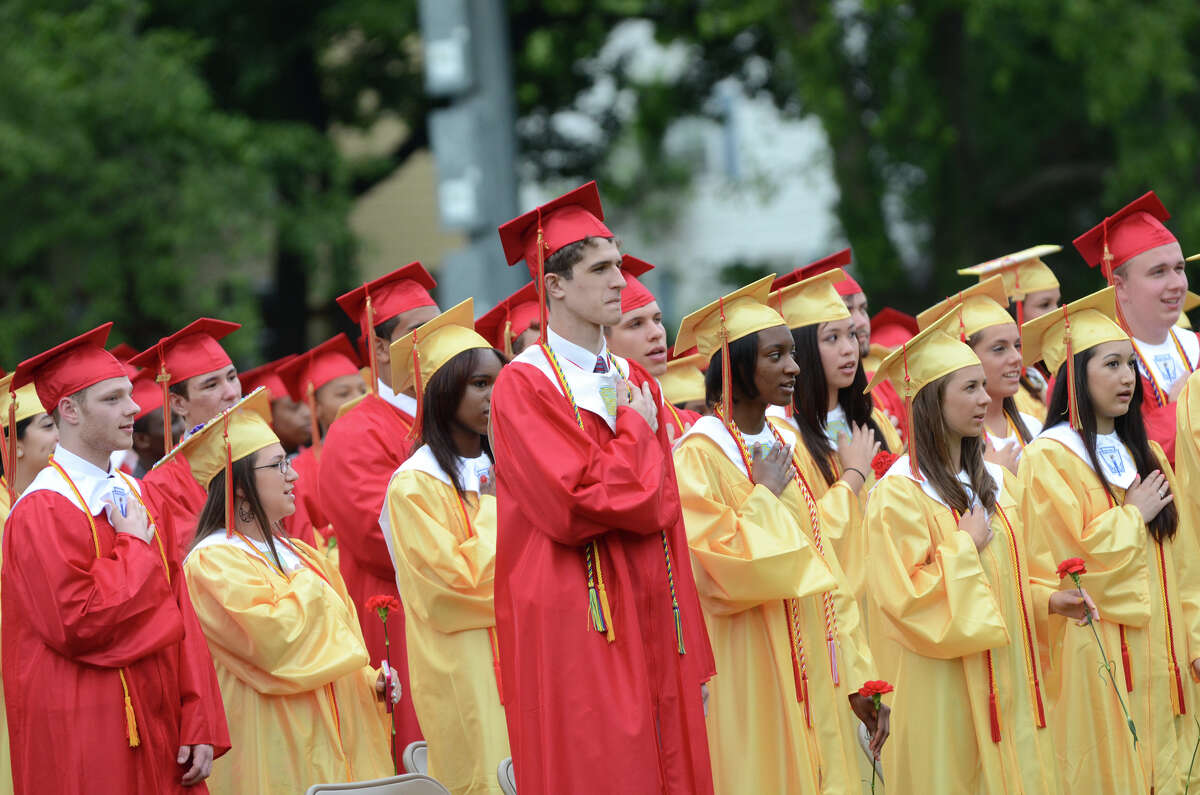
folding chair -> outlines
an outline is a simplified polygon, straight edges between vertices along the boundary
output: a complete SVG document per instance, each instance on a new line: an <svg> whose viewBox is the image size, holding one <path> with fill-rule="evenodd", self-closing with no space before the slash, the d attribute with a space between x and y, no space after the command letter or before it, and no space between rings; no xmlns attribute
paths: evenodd
<svg viewBox="0 0 1200 795"><path fill-rule="evenodd" d="M407 746L404 750L402 756L403 765L408 773L415 773L424 775L428 773L428 752L427 743L423 741L414 741Z"/></svg>
<svg viewBox="0 0 1200 795"><path fill-rule="evenodd" d="M500 786L505 795L516 795L516 789L515 776L512 758L510 757L502 760L498 767L497 773Z"/></svg>
<svg viewBox="0 0 1200 795"><path fill-rule="evenodd" d="M315 784L307 790L306 795L325 795L335 793L339 795L451 795L445 787L429 776L418 774L404 774L391 777L366 781L331 784Z"/></svg>

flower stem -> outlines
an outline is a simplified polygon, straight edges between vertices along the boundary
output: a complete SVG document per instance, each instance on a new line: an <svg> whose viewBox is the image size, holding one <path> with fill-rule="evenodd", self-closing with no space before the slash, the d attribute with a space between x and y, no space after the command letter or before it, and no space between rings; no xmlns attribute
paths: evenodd
<svg viewBox="0 0 1200 795"><path fill-rule="evenodd" d="M400 775L397 753L396 720L396 716L394 706L389 709L391 716L391 753L393 760L394 771L396 775ZM390 660L390 645L387 632L387 623L386 618L382 620L385 639L385 657L389 670L392 671L392 676L396 675ZM391 694L385 686L385 700L390 706L391 698Z"/></svg>
<svg viewBox="0 0 1200 795"><path fill-rule="evenodd" d="M1103 667L1108 676L1123 712L1129 729L1132 735L1135 749L1137 748L1138 738L1135 725L1130 717L1113 672L1114 666L1108 658L1089 610L1087 617L1087 624L1091 628L1104 662ZM1079 576L1075 574L1070 574L1078 591L1086 607L1086 597L1081 588Z"/></svg>

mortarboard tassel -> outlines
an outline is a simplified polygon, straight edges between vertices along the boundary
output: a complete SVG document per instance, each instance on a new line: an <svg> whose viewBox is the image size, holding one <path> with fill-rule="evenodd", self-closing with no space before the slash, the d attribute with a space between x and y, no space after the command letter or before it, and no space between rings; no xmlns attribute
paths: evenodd
<svg viewBox="0 0 1200 795"><path fill-rule="evenodd" d="M1074 356L1069 316L1069 311L1064 305L1064 323L1068 387L1068 411L1069 427L1077 432L1081 431L1081 424L1079 418L1078 401L1075 378Z"/></svg>
<svg viewBox="0 0 1200 795"><path fill-rule="evenodd" d="M16 501L15 484L16 438L16 393L12 388L12 380L10 382L8 415L7 422L7 432L0 427L0 453L3 457L5 487L9 495L10 505Z"/></svg>
<svg viewBox="0 0 1200 795"><path fill-rule="evenodd" d="M901 347L904 370L904 404L907 423L910 429L915 429L913 417L913 393L912 382L908 367L907 354L907 342L903 342ZM921 482L923 478L920 472L915 439L910 442L909 449L910 467L916 480Z"/></svg>
<svg viewBox="0 0 1200 795"><path fill-rule="evenodd" d="M963 310L961 296L961 291L959 297L959 302L957 306L957 315L959 324L960 340L963 344L968 344L968 339L963 314Z"/></svg>
<svg viewBox="0 0 1200 795"><path fill-rule="evenodd" d="M538 342L543 344L547 339L547 328L548 324L547 309L547 303L544 280L545 274L545 242L540 207L538 213L537 244L537 289L539 309L539 325L540 323Z"/></svg>
<svg viewBox="0 0 1200 795"><path fill-rule="evenodd" d="M227 538L232 538L235 520L234 511L234 490L233 481L232 450L228 432L229 428L230 413L227 409L223 418L223 435L226 455L225 464L225 517Z"/></svg>
<svg viewBox="0 0 1200 795"><path fill-rule="evenodd" d="M423 379L421 373L418 330L414 330L412 334L413 338L412 354L414 389L416 402L415 418L409 433L409 438L415 440L420 439L423 425L424 391Z"/></svg>
<svg viewBox="0 0 1200 795"><path fill-rule="evenodd" d="M371 394L377 394L379 375L375 352L376 340L373 303L368 289L364 286L365 298L366 332L368 343L368 361L371 378Z"/></svg>
<svg viewBox="0 0 1200 795"><path fill-rule="evenodd" d="M501 339L502 343L502 351L507 359L513 358L513 340L511 320L506 317Z"/></svg>
<svg viewBox="0 0 1200 795"><path fill-rule="evenodd" d="M732 380L730 369L730 358L728 334L724 304L724 297L719 298L722 367L721 384L721 406L723 414L732 422L731 399Z"/></svg>
<svg viewBox="0 0 1200 795"><path fill-rule="evenodd" d="M165 444L164 449L168 451L173 448L172 427L172 414L169 397L169 384L171 377L165 366L165 355L160 341L159 348L160 369L155 381L161 385L163 400L163 429Z"/></svg>
<svg viewBox="0 0 1200 795"><path fill-rule="evenodd" d="M131 748L137 748L140 744L140 737L138 729L137 721L124 671L123 669L119 669L118 671L123 691L125 716L126 720L128 741Z"/></svg>

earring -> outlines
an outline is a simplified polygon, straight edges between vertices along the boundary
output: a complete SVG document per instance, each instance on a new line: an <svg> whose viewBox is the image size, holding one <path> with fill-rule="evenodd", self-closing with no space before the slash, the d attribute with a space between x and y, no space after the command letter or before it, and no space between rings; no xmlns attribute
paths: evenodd
<svg viewBox="0 0 1200 795"><path fill-rule="evenodd" d="M248 501L242 501L238 506L237 510L238 518L243 522L250 522L253 518Z"/></svg>

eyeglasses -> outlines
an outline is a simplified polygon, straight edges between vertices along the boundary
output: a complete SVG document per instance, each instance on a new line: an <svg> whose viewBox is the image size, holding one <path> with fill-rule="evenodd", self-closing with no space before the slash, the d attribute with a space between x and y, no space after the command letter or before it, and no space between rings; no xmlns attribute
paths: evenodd
<svg viewBox="0 0 1200 795"><path fill-rule="evenodd" d="M286 475L288 471L292 468L290 458L284 457L277 462L269 464L253 467L255 470L271 468L277 469L281 475Z"/></svg>

